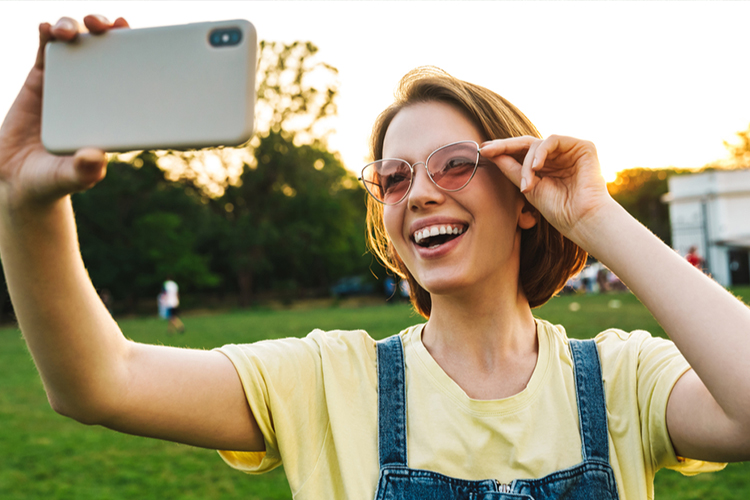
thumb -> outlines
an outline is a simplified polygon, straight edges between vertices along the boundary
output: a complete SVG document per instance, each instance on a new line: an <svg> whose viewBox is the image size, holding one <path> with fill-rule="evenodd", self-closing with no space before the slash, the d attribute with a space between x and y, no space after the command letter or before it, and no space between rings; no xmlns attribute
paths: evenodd
<svg viewBox="0 0 750 500"><path fill-rule="evenodd" d="M84 148L77 151L73 158L73 168L65 182L68 186L70 192L83 191L89 189L102 180L106 176L107 159L103 151L92 148Z"/></svg>
<svg viewBox="0 0 750 500"><path fill-rule="evenodd" d="M520 189L522 178L522 173L523 165L510 155L500 155L491 158L491 160L510 181Z"/></svg>

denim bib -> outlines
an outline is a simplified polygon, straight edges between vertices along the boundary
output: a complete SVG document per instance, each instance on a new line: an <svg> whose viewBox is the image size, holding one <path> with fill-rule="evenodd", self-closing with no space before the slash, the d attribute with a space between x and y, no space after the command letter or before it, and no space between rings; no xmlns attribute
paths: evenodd
<svg viewBox="0 0 750 500"><path fill-rule="evenodd" d="M605 401L598 352L593 340L582 341L571 339L570 344L573 360L582 447L583 461L578 465L552 473L539 479L520 479L504 484L495 479L477 480L462 480L431 471L408 468L407 456L405 369L401 339L397 334L378 343L378 427L380 474L375 500L497 500L501 499L550 500L618 500L618 494L614 473L609 464L608 434Z"/></svg>

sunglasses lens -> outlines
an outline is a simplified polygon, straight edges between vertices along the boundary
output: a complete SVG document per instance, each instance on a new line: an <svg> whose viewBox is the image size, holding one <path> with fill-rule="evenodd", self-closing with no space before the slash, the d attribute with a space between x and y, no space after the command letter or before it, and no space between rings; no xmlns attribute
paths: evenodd
<svg viewBox="0 0 750 500"><path fill-rule="evenodd" d="M431 155L428 161L428 169L433 179L437 185L446 190L453 191L463 188L469 181L472 177L477 166L479 155L476 144L472 142L460 143L447 146L436 151Z"/></svg>
<svg viewBox="0 0 750 500"><path fill-rule="evenodd" d="M406 194L410 186L412 178L412 173L408 164L400 160L391 160L385 159L370 164L365 167L362 173L362 179L368 192L379 201L388 204L394 204L399 202Z"/></svg>

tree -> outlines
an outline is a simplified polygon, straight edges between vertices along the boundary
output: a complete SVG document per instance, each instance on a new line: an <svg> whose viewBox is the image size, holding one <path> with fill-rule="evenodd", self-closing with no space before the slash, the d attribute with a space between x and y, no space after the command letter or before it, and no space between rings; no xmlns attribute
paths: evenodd
<svg viewBox="0 0 750 500"><path fill-rule="evenodd" d="M353 175L344 168L337 156L318 145L296 145L281 132L271 131L260 142L255 151L257 160L254 167L247 166L237 186L229 186L223 196L211 201L211 207L224 219L216 228L215 258L222 259L235 276L242 304L250 304L254 290L284 287L293 290L299 287L324 289L336 278L349 274L366 271L369 259L364 256L364 192Z"/></svg>
<svg viewBox="0 0 750 500"><path fill-rule="evenodd" d="M729 151L731 164L732 168L750 168L750 125L747 130L735 133L739 140L734 144L724 140L724 147Z"/></svg>
<svg viewBox="0 0 750 500"><path fill-rule="evenodd" d="M668 192L668 177L682 171L674 169L657 169L634 168L618 172L615 180L607 185L609 191L613 198L619 203L634 217L647 227L656 235L669 245L671 244L671 228L669 218L669 206L661 201L662 196Z"/></svg>
<svg viewBox="0 0 750 500"><path fill-rule="evenodd" d="M73 196L82 254L93 283L99 289L108 289L117 299L125 299L131 307L137 297L156 296L165 277L171 274L186 290L210 288L219 284L219 276L209 270L207 258L195 251L201 232L197 229L206 216L198 195L183 185L167 181L156 164L154 155L145 152L128 163L114 161L109 164L107 177L94 189Z"/></svg>
<svg viewBox="0 0 750 500"><path fill-rule="evenodd" d="M222 268L223 273L233 273L243 305L249 304L254 291L269 288L323 288L336 277L366 268L364 253L364 192L352 175L346 171L338 158L327 150L327 137L331 130L331 119L336 115L337 69L316 60L317 47L309 42L280 43L261 42L256 111L256 135L244 149L220 152L222 164L229 165L238 176L227 175L225 182L207 187L194 176L186 175L208 198L215 214L224 219L214 227L218 244L212 248L213 262ZM194 165L211 159L199 153L176 155L179 165ZM242 169L235 169L237 158L242 158Z"/></svg>

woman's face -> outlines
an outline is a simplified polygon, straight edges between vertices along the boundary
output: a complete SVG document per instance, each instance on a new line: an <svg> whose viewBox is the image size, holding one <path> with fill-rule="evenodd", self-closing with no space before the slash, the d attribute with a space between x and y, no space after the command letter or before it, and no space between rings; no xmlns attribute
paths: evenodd
<svg viewBox="0 0 750 500"><path fill-rule="evenodd" d="M508 287L517 291L520 248L520 228L532 227L536 221L532 213L524 209L525 202L517 188L488 160L480 158L479 166L473 179L462 190L454 192L443 191L430 180L422 162L416 165L412 187L406 198L398 204L384 206L384 224L396 251L420 285L433 295L453 294L484 284ZM391 122L384 139L383 158L402 158L412 164L425 161L434 150L449 143L471 139L479 144L488 139L456 108L439 101L410 105L399 112ZM423 238L425 230L437 229L439 233L444 226L447 234L439 238Z"/></svg>

